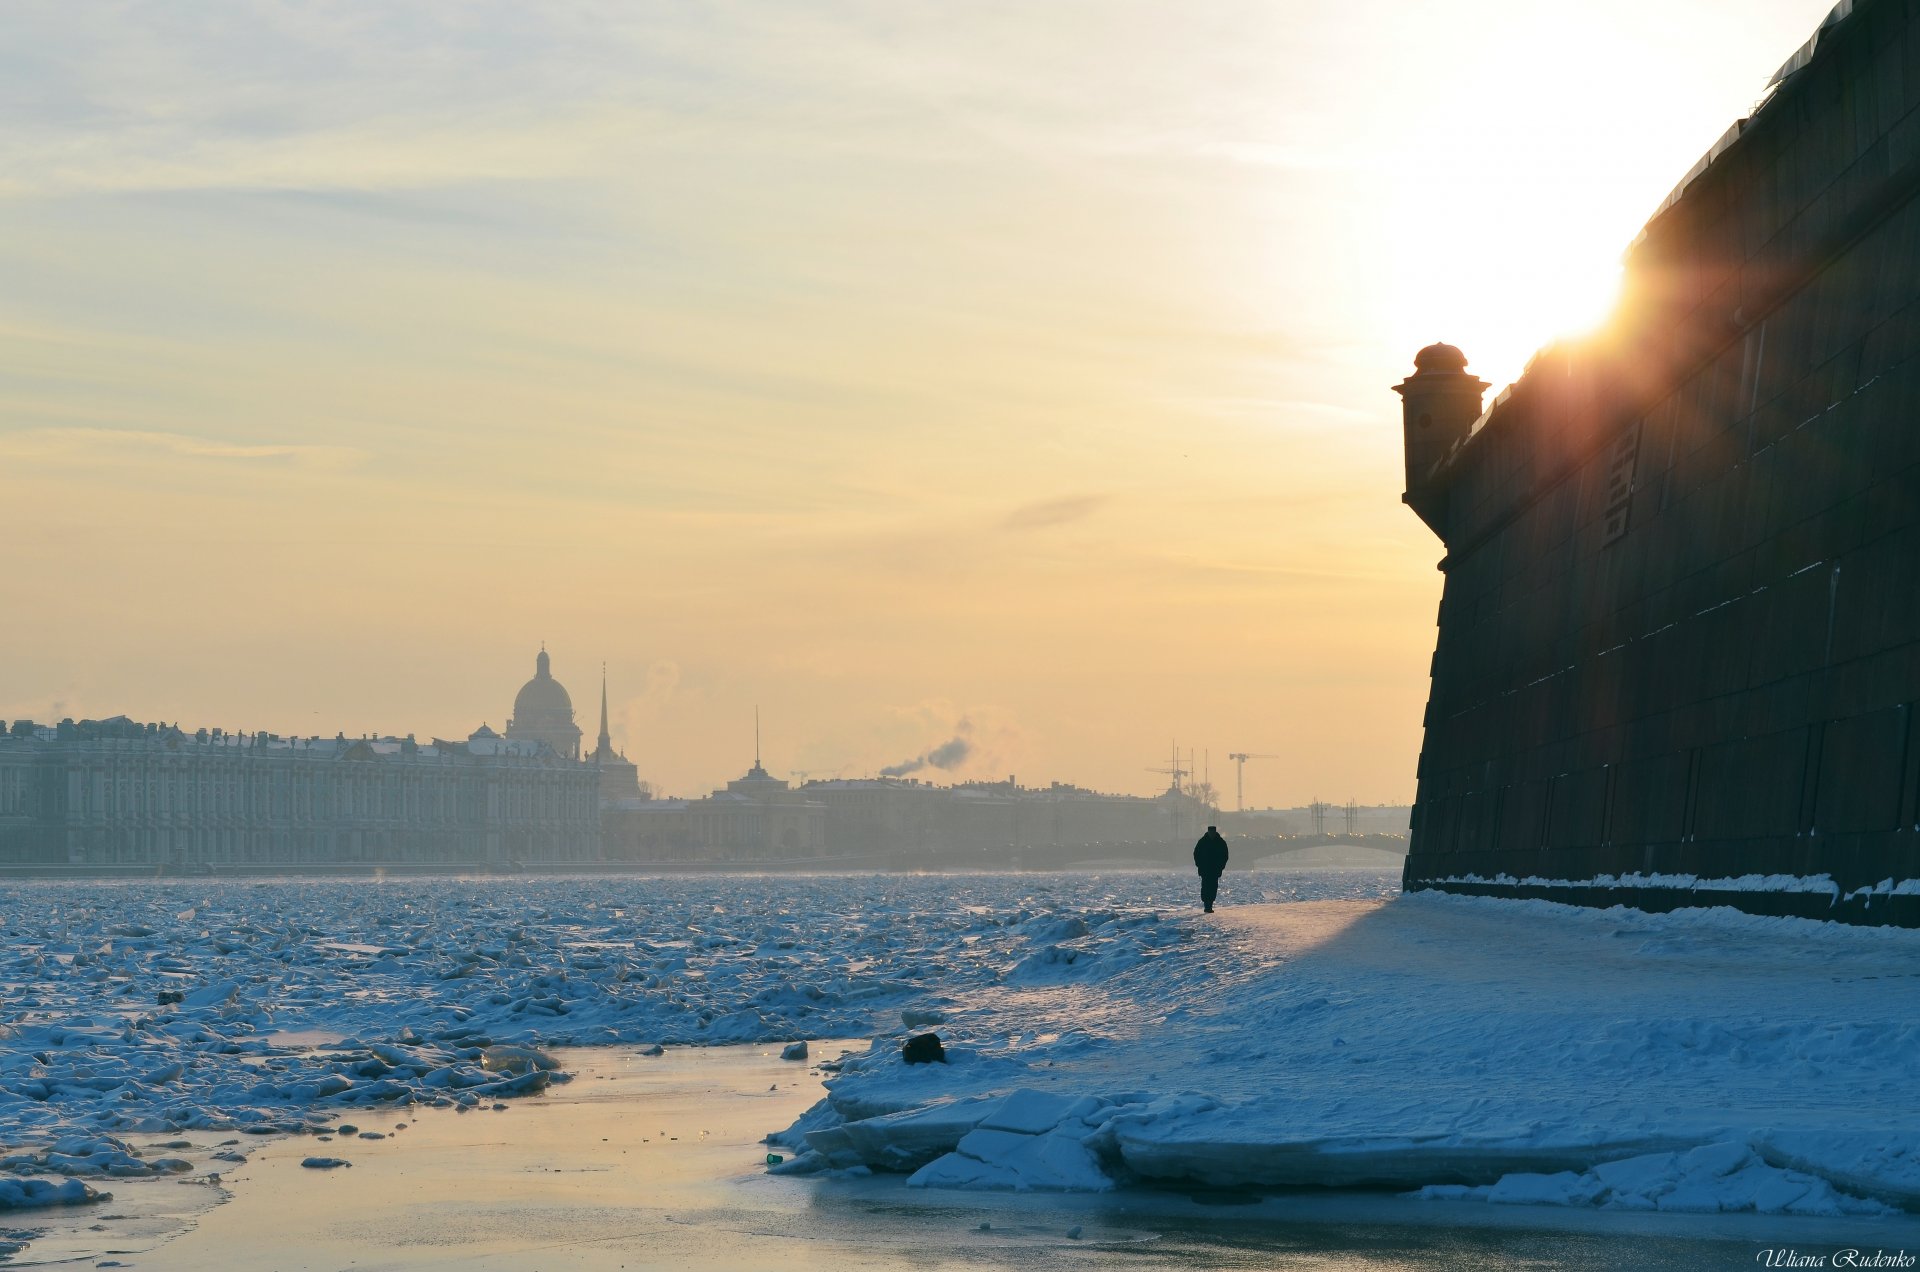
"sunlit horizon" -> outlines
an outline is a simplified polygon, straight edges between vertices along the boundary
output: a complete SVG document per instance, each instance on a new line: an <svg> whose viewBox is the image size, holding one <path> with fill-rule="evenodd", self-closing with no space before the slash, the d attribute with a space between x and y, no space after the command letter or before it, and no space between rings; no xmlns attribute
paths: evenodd
<svg viewBox="0 0 1920 1272"><path fill-rule="evenodd" d="M16 6L0 135L0 471L17 608L0 719L114 715L286 733L459 735L504 720L543 640L590 735L606 662L614 737L657 789L698 795L747 767L756 705L776 775L873 773L967 732L969 761L937 775L1154 793L1172 740L1212 758L1214 784L1232 796L1231 750L1276 753L1246 770L1248 804L1410 800L1437 596L1439 546L1401 504L1397 382L1425 343L1454 342L1497 390L1547 341L1605 316L1624 249L1664 196L1821 19L1826 0L1548 7L1498 0L1445 10L1403 4L1003 7L738 5L698 17L678 8L480 5L403 18L377 5L298 10L227 0L198 14L139 5L111 23L56 3Z"/></svg>

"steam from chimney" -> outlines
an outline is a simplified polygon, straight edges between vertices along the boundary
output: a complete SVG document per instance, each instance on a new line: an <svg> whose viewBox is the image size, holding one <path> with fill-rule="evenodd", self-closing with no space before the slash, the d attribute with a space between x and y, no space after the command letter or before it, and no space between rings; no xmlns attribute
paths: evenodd
<svg viewBox="0 0 1920 1272"><path fill-rule="evenodd" d="M961 725L962 732L918 757L882 768L880 774L886 777L899 777L908 775L929 767L945 771L955 769L964 763L972 753L972 744L964 735L968 726L964 720Z"/></svg>

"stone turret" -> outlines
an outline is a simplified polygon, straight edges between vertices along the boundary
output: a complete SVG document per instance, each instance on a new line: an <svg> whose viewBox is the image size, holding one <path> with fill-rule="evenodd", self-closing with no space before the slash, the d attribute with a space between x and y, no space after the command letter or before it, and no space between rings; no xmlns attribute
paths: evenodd
<svg viewBox="0 0 1920 1272"><path fill-rule="evenodd" d="M1393 389L1402 396L1406 500L1417 507L1416 496L1457 442L1464 440L1481 413L1483 396L1491 385L1466 372L1467 358L1457 347L1438 342L1421 350L1415 357L1415 373Z"/></svg>

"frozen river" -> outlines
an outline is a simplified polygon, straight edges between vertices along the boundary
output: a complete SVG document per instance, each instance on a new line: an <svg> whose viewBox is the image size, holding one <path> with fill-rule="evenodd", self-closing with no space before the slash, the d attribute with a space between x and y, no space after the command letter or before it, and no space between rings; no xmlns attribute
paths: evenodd
<svg viewBox="0 0 1920 1272"><path fill-rule="evenodd" d="M1642 916L1398 894L1390 872L1324 870L1230 875L1220 915L1196 916L1188 875L724 877L29 885L6 886L0 1146L10 1173L115 1193L111 1203L0 1212L31 1260L84 1257L142 1267L313 1266L1079 1266L1123 1257L1138 1266L1302 1266L1337 1252L1340 1266L1751 1266L1762 1248L1874 1244L1920 1252L1913 1220L1896 1209L1914 1186L1915 974L1920 935L1721 915ZM902 1066L898 1040L921 1027L944 1034L950 1064ZM813 1038L812 1064L779 1059L780 1042ZM511 1046L547 1048L557 1068L528 1068ZM351 1161L330 1171L301 1166L314 1155ZM787 1161L767 1174L768 1132Z"/></svg>

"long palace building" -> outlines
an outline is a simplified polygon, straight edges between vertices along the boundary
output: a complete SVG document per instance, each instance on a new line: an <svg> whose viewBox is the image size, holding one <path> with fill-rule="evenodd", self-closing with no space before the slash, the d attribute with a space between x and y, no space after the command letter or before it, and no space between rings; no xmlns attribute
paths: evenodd
<svg viewBox="0 0 1920 1272"><path fill-rule="evenodd" d="M427 862L501 864L597 857L599 776L592 768L482 729L464 741L419 743L410 738L291 738L180 729L119 718L71 723L0 739L0 863L99 866Z"/></svg>
<svg viewBox="0 0 1920 1272"><path fill-rule="evenodd" d="M288 737L136 722L123 716L42 726L22 719L0 734L0 865L200 869L398 863L503 867L600 858L602 793L640 792L634 767L612 749L606 732L604 692L600 746L583 761L570 699L550 673L548 654L540 651L535 677L520 691L505 737L484 725L461 741L384 737Z"/></svg>
<svg viewBox="0 0 1920 1272"><path fill-rule="evenodd" d="M1863 921L1920 923L1920 216L1920 21L1904 0L1841 0L1816 34L1776 75L1765 100L1702 159L1628 252L1621 317L1596 339L1550 347L1488 408L1459 348L1428 346L1403 384L1407 502L1445 544L1444 579L1406 886L1659 908L1703 903Z"/></svg>

